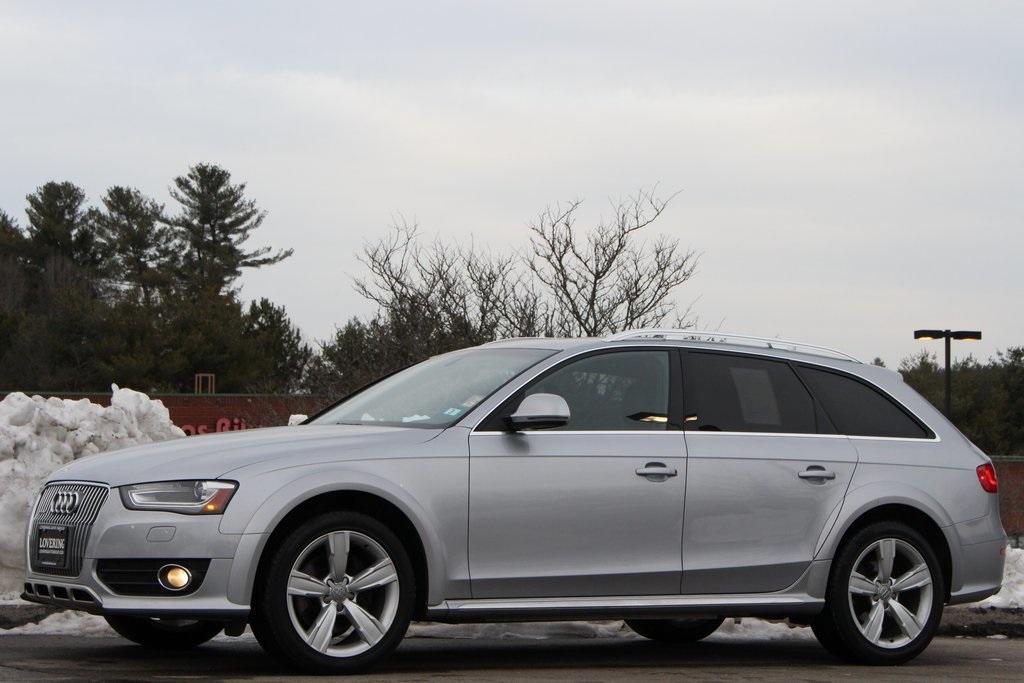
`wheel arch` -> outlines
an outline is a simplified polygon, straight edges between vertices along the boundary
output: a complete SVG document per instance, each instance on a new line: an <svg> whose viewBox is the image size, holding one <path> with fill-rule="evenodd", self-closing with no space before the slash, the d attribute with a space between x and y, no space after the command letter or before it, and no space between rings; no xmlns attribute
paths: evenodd
<svg viewBox="0 0 1024 683"><path fill-rule="evenodd" d="M832 558L841 547L858 531L875 522L892 520L902 522L924 535L938 557L943 575L945 588L945 600L949 599L957 573L959 557L953 550L959 547L950 542L951 525L942 526L936 518L936 514L928 510L916 500L900 497L890 497L863 506L847 517L827 539L818 554L818 558Z"/></svg>
<svg viewBox="0 0 1024 683"><path fill-rule="evenodd" d="M425 512L414 500L408 500L399 492L391 492L386 481L378 483L365 476L352 476L345 484L323 485L324 476L316 475L293 481L268 497L248 523L233 564L229 590L232 601L251 604L254 598L253 589L270 553L280 537L305 519L322 511L346 509L371 514L387 522L406 545L415 569L417 594L417 614L426 609L425 605L442 593L445 574L445 560L441 543Z"/></svg>

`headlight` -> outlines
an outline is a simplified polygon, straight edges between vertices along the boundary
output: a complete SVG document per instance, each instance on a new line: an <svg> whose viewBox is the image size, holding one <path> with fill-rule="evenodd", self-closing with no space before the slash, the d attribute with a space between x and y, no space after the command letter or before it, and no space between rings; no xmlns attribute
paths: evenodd
<svg viewBox="0 0 1024 683"><path fill-rule="evenodd" d="M223 512L237 487L237 483L225 481L197 480L185 480L137 484L120 487L122 501L126 508L137 510L155 510L189 514L219 514Z"/></svg>

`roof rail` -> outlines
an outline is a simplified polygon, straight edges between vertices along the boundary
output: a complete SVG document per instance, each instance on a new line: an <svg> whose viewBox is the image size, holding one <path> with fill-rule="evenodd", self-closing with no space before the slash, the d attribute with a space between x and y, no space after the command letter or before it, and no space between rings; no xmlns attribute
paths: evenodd
<svg viewBox="0 0 1024 683"><path fill-rule="evenodd" d="M765 348L786 350L814 355L824 356L861 363L859 359L847 353L831 348L780 339L712 331L666 328L644 328L615 333L604 337L604 341L617 341L633 339L668 339L703 342L729 343L742 345L759 346Z"/></svg>
<svg viewBox="0 0 1024 683"><path fill-rule="evenodd" d="M483 343L482 346L512 341L536 340L541 339L549 340L553 337L533 336L514 336L512 337L508 337L496 339Z"/></svg>

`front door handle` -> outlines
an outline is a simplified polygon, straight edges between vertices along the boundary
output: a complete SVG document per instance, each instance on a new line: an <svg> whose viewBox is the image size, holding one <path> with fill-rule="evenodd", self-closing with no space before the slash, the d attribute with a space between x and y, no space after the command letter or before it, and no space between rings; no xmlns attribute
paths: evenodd
<svg viewBox="0 0 1024 683"><path fill-rule="evenodd" d="M658 462L649 462L645 466L635 470L636 475L647 478L653 481L663 481L667 478L677 476L677 470L662 463Z"/></svg>
<svg viewBox="0 0 1024 683"><path fill-rule="evenodd" d="M826 470L820 466L810 466L805 470L798 473L798 477L805 480L832 480L836 478L836 473L832 471Z"/></svg>

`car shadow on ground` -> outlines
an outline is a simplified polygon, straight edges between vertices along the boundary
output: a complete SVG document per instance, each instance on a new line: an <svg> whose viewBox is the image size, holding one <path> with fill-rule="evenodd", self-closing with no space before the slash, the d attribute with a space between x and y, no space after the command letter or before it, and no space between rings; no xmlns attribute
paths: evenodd
<svg viewBox="0 0 1024 683"><path fill-rule="evenodd" d="M417 638L406 640L384 665L373 674L440 674L455 672L512 669L519 671L554 669L596 670L641 668L648 669L697 669L719 667L764 670L797 666L819 668L842 665L812 640L713 640L691 645L666 645L644 640L611 638L530 640L525 639L487 640ZM45 660L15 656L23 666L36 672L58 671L106 677L131 672L129 677L154 675L222 678L244 676L286 676L296 673L271 658L251 639L219 640L186 653L151 651L113 639L68 639L67 647L51 647ZM918 660L941 665L941 653L926 653Z"/></svg>

